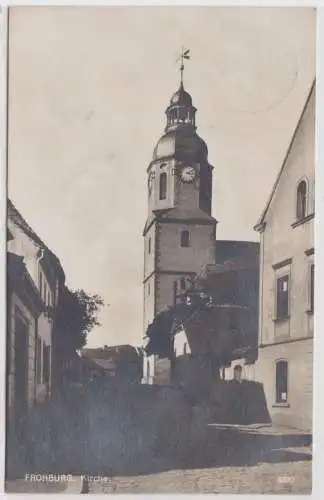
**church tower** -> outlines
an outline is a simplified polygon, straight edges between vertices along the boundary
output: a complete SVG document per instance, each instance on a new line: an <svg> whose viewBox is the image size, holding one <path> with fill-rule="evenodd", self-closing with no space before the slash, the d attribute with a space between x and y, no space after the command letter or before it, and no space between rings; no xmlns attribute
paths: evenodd
<svg viewBox="0 0 324 500"><path fill-rule="evenodd" d="M148 215L143 233L144 239L144 332L159 312L175 303L176 294L186 287L187 281L201 272L206 265L215 263L216 220L211 216L212 194L212 166L208 161L208 151L206 143L196 133L196 111L189 93L185 91L182 78L183 63L181 69L181 80L179 88L174 94L166 111L166 122L165 133L159 140L153 152L153 158L147 169ZM144 382L153 383L154 378L155 359L146 360L144 362Z"/></svg>

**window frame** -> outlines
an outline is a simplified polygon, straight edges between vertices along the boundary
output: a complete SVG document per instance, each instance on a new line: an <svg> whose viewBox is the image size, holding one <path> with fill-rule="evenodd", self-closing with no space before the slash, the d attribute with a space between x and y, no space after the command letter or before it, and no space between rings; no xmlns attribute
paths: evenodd
<svg viewBox="0 0 324 500"><path fill-rule="evenodd" d="M162 201L166 200L167 198L167 173L165 172L161 172L159 176L159 200ZM163 178L163 182L162 184L162 180Z"/></svg>
<svg viewBox="0 0 324 500"><path fill-rule="evenodd" d="M298 222L302 221L307 218L309 210L308 204L309 198L309 186L308 179L304 177L300 179L299 179L297 183L296 193L295 212L295 220ZM300 207L300 192L299 192L301 185L304 185L305 187L303 212L301 212Z"/></svg>
<svg viewBox="0 0 324 500"><path fill-rule="evenodd" d="M275 404L278 405L287 405L289 400L289 364L287 359L282 358L275 360ZM282 391L279 390L283 387L280 388L279 384L278 375L278 369L279 365L283 365L286 367L285 370L285 385L284 389L286 389L285 391L281 390ZM282 394L286 394L286 398L282 398L281 396ZM282 372L281 375L282 377Z"/></svg>
<svg viewBox="0 0 324 500"><path fill-rule="evenodd" d="M282 269L282 271L280 272L275 274L275 290L274 313L274 317L276 321L285 321L289 319L291 310L290 304L291 290L291 275L290 270L286 269ZM278 284L279 280L281 280L286 277L288 278L287 291L287 313L288 314L284 315L279 314L279 307L278 296L279 298L278 289Z"/></svg>
<svg viewBox="0 0 324 500"><path fill-rule="evenodd" d="M181 230L180 235L180 247L183 248L189 248L190 246L190 231L188 230ZM186 236L185 240L184 237L184 236Z"/></svg>

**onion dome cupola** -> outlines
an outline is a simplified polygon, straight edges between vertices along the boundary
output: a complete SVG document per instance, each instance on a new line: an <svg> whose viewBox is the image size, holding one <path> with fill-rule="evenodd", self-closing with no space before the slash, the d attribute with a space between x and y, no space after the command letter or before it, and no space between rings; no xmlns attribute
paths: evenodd
<svg viewBox="0 0 324 500"><path fill-rule="evenodd" d="M184 90L183 82L181 81L180 87L173 95L171 99L170 104L166 110L167 122L165 132L172 130L176 128L184 126L196 129L195 124L195 119L196 109L192 103L192 99L189 93Z"/></svg>
<svg viewBox="0 0 324 500"><path fill-rule="evenodd" d="M172 157L177 160L182 161L201 162L206 163L208 155L207 145L199 136L196 132L196 109L193 104L191 95L184 89L183 80L183 58L188 59L183 52L182 57L182 63L180 68L181 74L181 79L179 88L172 96L169 105L166 110L167 124L166 122L165 133L158 141L153 153L153 161L159 160Z"/></svg>

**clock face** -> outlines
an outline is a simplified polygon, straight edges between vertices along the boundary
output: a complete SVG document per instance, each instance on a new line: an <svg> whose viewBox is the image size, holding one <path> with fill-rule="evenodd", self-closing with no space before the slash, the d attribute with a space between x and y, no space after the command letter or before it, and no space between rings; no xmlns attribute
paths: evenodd
<svg viewBox="0 0 324 500"><path fill-rule="evenodd" d="M185 168L184 166L181 172L181 180L186 183L190 183L193 182L196 176L196 171L194 167L190 166L186 166Z"/></svg>

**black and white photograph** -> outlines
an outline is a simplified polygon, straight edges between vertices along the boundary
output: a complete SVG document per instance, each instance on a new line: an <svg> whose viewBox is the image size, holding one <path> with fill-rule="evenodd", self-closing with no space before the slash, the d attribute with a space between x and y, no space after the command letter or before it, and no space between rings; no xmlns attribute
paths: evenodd
<svg viewBox="0 0 324 500"><path fill-rule="evenodd" d="M309 7L132 6L37 6L3 7L1 41L6 61L6 164L7 180L6 247L5 486L6 493L171 494L312 494L314 286L315 279L316 45L317 10Z"/></svg>

